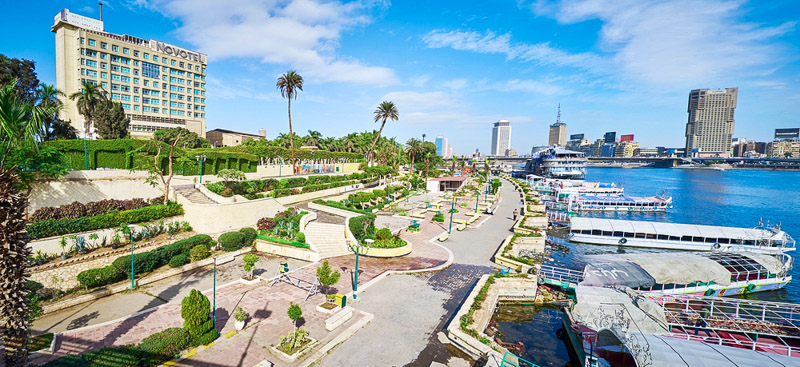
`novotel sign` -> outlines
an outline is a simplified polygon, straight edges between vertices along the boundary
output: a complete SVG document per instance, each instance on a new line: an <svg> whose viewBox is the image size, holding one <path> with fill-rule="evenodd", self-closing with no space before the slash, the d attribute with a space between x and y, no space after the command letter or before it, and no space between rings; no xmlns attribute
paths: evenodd
<svg viewBox="0 0 800 367"><path fill-rule="evenodd" d="M205 64L206 62L206 55L199 53L180 48L170 44L150 39L150 45L151 49L160 52L177 57L179 57L190 61L199 62Z"/></svg>

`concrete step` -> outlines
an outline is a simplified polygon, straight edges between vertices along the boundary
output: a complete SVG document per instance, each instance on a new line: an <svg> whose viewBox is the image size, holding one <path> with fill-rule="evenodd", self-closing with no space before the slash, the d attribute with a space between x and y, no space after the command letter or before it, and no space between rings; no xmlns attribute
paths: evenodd
<svg viewBox="0 0 800 367"><path fill-rule="evenodd" d="M308 224L305 229L306 241L319 254L321 258L325 258L346 255L350 253L345 239L344 224L320 223L315 221Z"/></svg>
<svg viewBox="0 0 800 367"><path fill-rule="evenodd" d="M175 192L181 195L191 202L199 204L214 204L216 203L200 191L193 187L181 187L175 189Z"/></svg>

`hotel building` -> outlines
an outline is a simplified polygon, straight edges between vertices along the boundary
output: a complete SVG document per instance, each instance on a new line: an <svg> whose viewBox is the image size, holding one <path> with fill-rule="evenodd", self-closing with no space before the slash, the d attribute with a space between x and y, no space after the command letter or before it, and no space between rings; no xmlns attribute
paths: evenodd
<svg viewBox="0 0 800 367"><path fill-rule="evenodd" d="M500 120L495 122L493 126L492 135L491 156L504 156L509 148L510 150L511 134L511 129L510 122L506 120Z"/></svg>
<svg viewBox="0 0 800 367"><path fill-rule="evenodd" d="M132 138L150 138L155 131L168 128L183 127L205 138L206 120L206 80L207 55L152 39L147 40L128 35L120 35L104 32L103 21L70 13L67 8L56 14L51 31L55 33L57 88L68 96L81 90L82 81L101 86L111 101L120 103L131 121L129 131ZM72 122L81 137L94 138L94 127L86 134L84 119L78 112L76 101L66 98L61 118Z"/></svg>
<svg viewBox="0 0 800 367"><path fill-rule="evenodd" d="M724 89L695 89L690 92L688 104L688 120L685 133L686 139L685 151L687 156L703 157L716 156L727 157L731 155L731 143L735 123L734 114L737 104L738 88L728 88Z"/></svg>

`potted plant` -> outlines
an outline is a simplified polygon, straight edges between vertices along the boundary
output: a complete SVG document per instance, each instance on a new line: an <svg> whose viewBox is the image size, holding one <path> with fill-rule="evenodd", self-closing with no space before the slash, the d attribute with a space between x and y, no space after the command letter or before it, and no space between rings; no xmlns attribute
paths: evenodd
<svg viewBox="0 0 800 367"><path fill-rule="evenodd" d="M338 282L341 275L338 270L333 270L330 268L328 260L324 260L321 266L317 269L316 274L320 282L324 287L326 297L326 301L317 307L317 310L324 313L332 313L339 307L334 302L334 296L330 294L330 288Z"/></svg>
<svg viewBox="0 0 800 367"><path fill-rule="evenodd" d="M248 316L248 315L241 307L237 307L234 312L233 316L235 320L235 325L234 325L236 330L241 330L244 328L246 320Z"/></svg>
<svg viewBox="0 0 800 367"><path fill-rule="evenodd" d="M66 251L67 242L66 237L64 237L62 236L60 240L59 244L62 250L62 256L61 254L62 260L66 260L68 257L68 255Z"/></svg>
<svg viewBox="0 0 800 367"><path fill-rule="evenodd" d="M37 265L41 265L43 264L45 260L45 257L40 249L36 251L35 260Z"/></svg>

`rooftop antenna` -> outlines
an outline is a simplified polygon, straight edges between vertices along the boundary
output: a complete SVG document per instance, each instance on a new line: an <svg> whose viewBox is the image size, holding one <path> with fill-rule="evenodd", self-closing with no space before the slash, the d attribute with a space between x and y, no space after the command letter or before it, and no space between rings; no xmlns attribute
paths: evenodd
<svg viewBox="0 0 800 367"><path fill-rule="evenodd" d="M560 106L560 102L558 105L558 110L557 119L556 123L559 124L561 123L561 117Z"/></svg>
<svg viewBox="0 0 800 367"><path fill-rule="evenodd" d="M100 19L98 19L102 22L103 19L102 12L103 3L101 2L99 2L100 9L99 16Z"/></svg>

